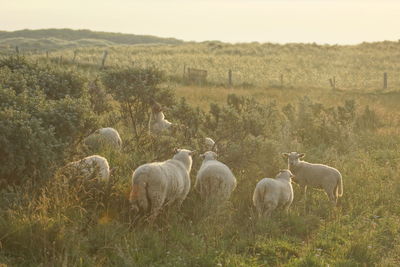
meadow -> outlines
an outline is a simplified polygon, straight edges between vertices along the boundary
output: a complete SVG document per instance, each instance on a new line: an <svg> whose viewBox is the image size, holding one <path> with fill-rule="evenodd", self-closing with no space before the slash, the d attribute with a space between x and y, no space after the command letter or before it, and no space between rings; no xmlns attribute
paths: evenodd
<svg viewBox="0 0 400 267"><path fill-rule="evenodd" d="M289 88L331 88L329 80L335 77L337 89L375 90L383 88L383 76L385 71L388 76L388 88L398 88L400 84L400 78L398 74L400 54L399 52L400 42L388 42L366 43L354 46L325 45L309 44L291 44L281 45L269 43L231 44L216 42L192 43L169 45L162 45L152 44L146 45L99 47L85 47L60 50L50 54L55 61L61 56L66 60L71 60L76 50L76 61L83 65L87 64L100 65L104 50L108 51L106 65L120 67L133 66L144 67L155 66L163 71L174 80L181 80L185 68L194 68L208 70L207 80L211 85L226 86L228 82L228 71L232 69L232 83L238 87L248 87L267 88L283 86ZM39 53L38 58L45 58L44 54Z"/></svg>
<svg viewBox="0 0 400 267"><path fill-rule="evenodd" d="M126 46L110 46L105 68L99 69L103 48L80 48L76 62L72 63L73 49L53 51L48 59L43 53L20 56L4 56L0 62L0 156L2 160L0 202L0 263L10 266L398 266L400 262L400 208L397 197L400 193L399 120L400 83L398 42L387 42L354 46L322 46L311 44L228 44L210 42L198 44ZM144 163L171 158L174 146L204 151L203 139L206 135L219 141L219 160L230 166L239 183L229 203L221 209L213 209L204 205L196 192L192 190L180 210L169 208L152 225L133 217L128 200L132 170ZM257 219L251 198L256 182L265 177L273 177L287 165L280 153L291 151L304 152L307 161L328 164L340 170L343 176L344 194L334 209L322 191L309 189L307 203L303 200L300 188L294 184L295 198L289 215L278 211L269 219ZM66 182L66 175L59 171L64 164L94 153L105 156L116 169L109 184L82 181ZM152 97L167 107L166 118L172 122L187 126L173 135L155 139L148 135L147 125ZM121 153L104 146L90 152L80 140L99 127L115 127L120 133L124 144ZM207 69L209 73L207 85L188 84L182 79L183 65ZM192 183L202 160L195 156L191 175ZM382 90L382 72L388 72L390 89ZM233 70L233 89L226 86L228 68ZM332 91L326 79L336 76L338 88ZM278 78L283 72L284 82L282 87ZM56 61L61 54L64 60L61 64Z"/></svg>

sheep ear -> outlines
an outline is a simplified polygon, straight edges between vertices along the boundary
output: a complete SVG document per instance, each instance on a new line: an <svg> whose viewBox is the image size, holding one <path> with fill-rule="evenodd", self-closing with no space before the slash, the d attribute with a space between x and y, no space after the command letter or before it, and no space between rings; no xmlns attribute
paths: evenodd
<svg viewBox="0 0 400 267"><path fill-rule="evenodd" d="M191 152L190 150L189 155L192 156L196 154L196 151L194 150L192 151Z"/></svg>
<svg viewBox="0 0 400 267"><path fill-rule="evenodd" d="M299 154L298 155L299 158L304 158L305 157L305 153L301 153Z"/></svg>
<svg viewBox="0 0 400 267"><path fill-rule="evenodd" d="M282 153L282 156L286 158L289 156L289 153Z"/></svg>
<svg viewBox="0 0 400 267"><path fill-rule="evenodd" d="M173 150L175 154L179 152L181 150L177 148L173 148L175 149Z"/></svg>
<svg viewBox="0 0 400 267"><path fill-rule="evenodd" d="M199 154L199 157L203 159L204 159L205 154L204 156L204 154Z"/></svg>

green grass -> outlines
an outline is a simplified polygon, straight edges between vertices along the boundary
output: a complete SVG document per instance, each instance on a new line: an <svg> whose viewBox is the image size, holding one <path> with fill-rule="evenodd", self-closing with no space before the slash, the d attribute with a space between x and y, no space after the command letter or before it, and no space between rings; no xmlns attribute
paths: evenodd
<svg viewBox="0 0 400 267"><path fill-rule="evenodd" d="M141 221L134 223L128 202L132 169L154 158L153 152L134 151L130 127L125 121L114 120L114 116L118 116L117 103L113 107L114 112L102 115L99 119L118 128L126 145L121 153L107 150L99 152L108 158L111 166L118 166L111 189L101 185L90 191L92 185L76 183L64 183L62 174L55 174L53 178L42 183L3 188L0 193L0 262L12 266L328 266L398 266L400 262L400 207L398 197L400 193L399 157L400 145L398 103L400 95L397 91L385 92L371 90L374 77L369 80L365 89L357 86L365 75L380 72L393 63L365 61L371 54L375 58L385 58L390 52L377 49L384 44L362 45L355 47L337 47L301 46L298 57L294 53L296 46L253 45L254 51L250 49L251 45L233 46L223 45L223 53L209 56L209 43L179 47L113 48L112 58L132 53L130 60L147 60L167 70L174 69L160 63L165 59L171 66L178 57L176 74L180 71L182 62L196 62L201 67L212 66L211 62L201 66L207 57L216 61L214 69L224 69L230 61L244 59L252 63L236 66L248 74L256 69L257 55L268 50L277 67L277 74L289 60L295 76L303 70L300 61L320 72L315 81L308 76L293 80L292 88L259 85L265 82L257 79L253 88L240 87L229 89L222 86L204 86L182 85L173 81L168 82L177 95L186 98L189 105L208 112L210 103L226 105L228 95L234 93L241 96L251 96L264 105L274 101L280 110L288 104L296 105L305 96L328 107L336 107L351 99L356 101L357 115L361 115L367 105L373 110L381 123L376 129L350 132L351 138L337 141L341 148L325 144L317 140L311 145L282 137L267 137L280 149L301 150L307 154L307 160L330 164L343 172L344 194L337 208L332 208L324 193L317 190L308 190L308 207L303 201L299 187L294 185L295 197L289 216L279 211L270 219L256 220L251 198L256 183L268 173L276 173L279 169L267 169L254 163L239 169L234 166L238 184L230 203L223 209L212 212L200 201L196 193L191 191L181 210L170 209L163 212L153 226ZM344 68L343 73L360 72L348 81L348 90L330 91L324 83L324 62L328 57L336 65ZM84 50L81 60L89 60L99 50ZM200 162L200 158L195 158L191 178L193 183ZM362 69L357 69L361 63L346 64L358 57L366 66ZM276 62L273 51L280 51L284 61ZM305 51L316 51L317 55L306 60ZM92 75L96 70L77 69L84 75ZM265 158L280 157L276 155L260 155L258 160L263 163ZM273 63L266 63L260 72L273 67ZM243 46L248 52L239 57L235 49L241 52ZM277 164L282 169L287 165L280 158ZM397 47L397 43L388 43L387 50ZM247 77L252 84L252 76L242 75L243 82ZM216 83L222 82L222 75L215 78ZM261 146L253 150L255 154L263 150ZM166 111L167 118L173 121L172 114ZM234 149L236 144L230 143L227 149Z"/></svg>

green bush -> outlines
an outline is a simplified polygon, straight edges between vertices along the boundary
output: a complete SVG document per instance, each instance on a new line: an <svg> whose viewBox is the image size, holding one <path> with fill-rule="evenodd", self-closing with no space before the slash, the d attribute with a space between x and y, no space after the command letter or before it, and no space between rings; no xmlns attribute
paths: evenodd
<svg viewBox="0 0 400 267"><path fill-rule="evenodd" d="M0 60L0 84L5 88L10 88L18 93L22 93L26 90L38 90L43 91L48 99L60 99L69 96L75 98L81 98L86 92L86 80L79 72L65 69L60 67L34 64L23 57L16 56L18 57L7 57Z"/></svg>
<svg viewBox="0 0 400 267"><path fill-rule="evenodd" d="M163 74L159 70L152 68L141 69L139 68L115 68L104 72L102 76L102 81L110 94L120 103L122 112L125 119L130 125L137 143L138 143L148 130L149 110L152 100L156 100L163 105L168 106L172 106L173 102L173 96L170 90L161 86L163 79Z"/></svg>
<svg viewBox="0 0 400 267"><path fill-rule="evenodd" d="M26 112L13 109L2 109L0 112L0 157L2 161L2 166L0 169L0 179L4 179L8 183L17 183L30 178L35 178L43 176L48 176L53 162L60 160L60 156L56 152L54 148L58 146L57 140L54 135L54 128L45 125L41 119L33 116Z"/></svg>
<svg viewBox="0 0 400 267"><path fill-rule="evenodd" d="M7 183L19 183L27 179L36 179L49 177L52 171L73 153L80 140L90 132L97 128L97 122L86 94L82 94L87 88L83 88L84 80L78 75L70 73L65 76L66 72L62 71L58 73L28 62L23 58L16 58L10 57L0 61L0 157L4 163L0 171L0 178L6 180ZM44 77L56 77L61 83L54 83L46 82ZM75 97L70 96L72 87L76 92ZM7 82L2 78L7 77Z"/></svg>

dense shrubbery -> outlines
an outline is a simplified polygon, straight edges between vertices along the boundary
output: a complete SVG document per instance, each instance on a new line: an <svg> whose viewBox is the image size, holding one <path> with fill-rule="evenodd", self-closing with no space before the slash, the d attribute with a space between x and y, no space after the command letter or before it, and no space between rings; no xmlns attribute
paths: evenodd
<svg viewBox="0 0 400 267"><path fill-rule="evenodd" d="M351 149L352 145L356 115L355 102L351 100L345 102L343 106L331 107L327 107L320 103L313 103L309 98L305 97L299 101L297 109L290 105L283 108L283 111L288 119L291 130L291 138L296 140L307 148L318 147L325 149L332 147L342 152Z"/></svg>
<svg viewBox="0 0 400 267"><path fill-rule="evenodd" d="M0 84L5 88L10 88L19 93L28 90L39 90L44 92L48 99L59 99L63 98L67 95L74 98L82 97L86 92L86 82L80 73L53 66L44 66L35 64L22 57L16 56L18 57L7 57L0 60Z"/></svg>
<svg viewBox="0 0 400 267"><path fill-rule="evenodd" d="M221 156L238 173L250 168L255 176L263 174L273 175L282 162L277 156L280 152L294 147L298 149L316 149L318 153L332 147L341 154L354 146L354 132L364 129L374 129L380 125L376 114L367 107L361 115L356 115L356 106L354 101L346 101L343 106L326 107L320 103L315 103L305 96L296 106L290 104L280 109L275 102L260 104L255 99L228 95L227 104L223 106L212 104L208 113L190 107L183 99L176 101L170 89L160 86L163 80L163 74L154 68L142 69L137 68L119 69L110 69L102 74L102 84L98 79L90 85L91 94L90 103L87 97L85 79L71 72L65 77L65 71L57 74L54 70L48 73L46 69L28 62L22 58L11 57L0 61L3 88L1 98L3 116L9 118L8 123L27 120L38 130L33 133L52 136L42 143L44 151L49 150L54 154L44 153L48 161L65 156L62 152L74 146L83 136L95 127L96 123L92 110L99 114L111 110L110 99L105 90L115 98L120 104L122 115L127 123L126 132L134 138L125 138L130 149L147 153L148 160L166 158L173 146L185 146L195 149L202 149L203 136L209 136L217 140ZM180 125L172 137L161 137L154 141L147 135L150 104L153 99L170 108L166 113L176 125ZM22 165L24 172L14 176L19 177L33 172L30 168L26 168ZM11 176L12 170L4 171L4 176ZM8 136L2 140L11 140L12 132L8 132ZM72 86L76 92L69 98ZM55 93L48 93L56 90L47 88L58 87ZM38 155L42 154L40 148L36 148ZM140 162L146 162L146 158L141 157ZM14 153L2 151L9 156ZM32 164L28 164L33 168L39 164ZM15 111L21 112L17 117ZM8 131L13 128L7 125ZM53 76L55 81L50 81Z"/></svg>
<svg viewBox="0 0 400 267"><path fill-rule="evenodd" d="M85 81L78 75L71 73L65 76L65 72L58 73L54 72L47 73L45 69L30 63L21 58L10 58L0 61L0 74L8 73L8 80L0 80L0 129L0 157L4 163L0 171L0 178L12 183L18 183L28 178L33 179L48 177L52 171L70 155L66 152L72 153L79 140L96 127L96 119L90 105L90 102L85 95ZM44 77L55 79L57 81L44 81ZM70 97L72 87L77 93ZM49 85L53 86L52 90L49 89ZM48 93L53 91L57 93ZM66 80L74 82L70 83Z"/></svg>

